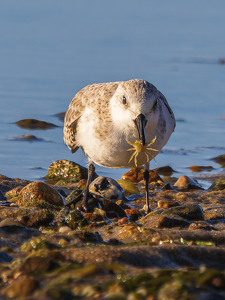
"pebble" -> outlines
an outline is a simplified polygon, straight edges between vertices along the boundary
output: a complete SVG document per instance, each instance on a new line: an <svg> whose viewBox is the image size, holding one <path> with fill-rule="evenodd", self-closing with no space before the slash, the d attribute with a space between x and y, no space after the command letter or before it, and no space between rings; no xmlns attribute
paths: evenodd
<svg viewBox="0 0 225 300"><path fill-rule="evenodd" d="M118 220L118 225L120 225L128 223L128 219L129 218L125 217Z"/></svg>
<svg viewBox="0 0 225 300"><path fill-rule="evenodd" d="M137 186L134 185L130 180L122 179L121 180L117 180L117 182L122 188L127 196L129 195L138 194L140 193L140 191Z"/></svg>
<svg viewBox="0 0 225 300"><path fill-rule="evenodd" d="M144 168L132 168L126 173L122 175L122 179L129 180L134 183L138 183L143 181L143 176ZM149 178L149 183L158 182L161 184L163 182L161 178L157 173L156 171L150 170L149 173L150 177Z"/></svg>
<svg viewBox="0 0 225 300"><path fill-rule="evenodd" d="M61 226L58 230L58 232L62 234L66 234L71 231L73 230L68 226Z"/></svg>
<svg viewBox="0 0 225 300"><path fill-rule="evenodd" d="M202 209L201 206L200 206L196 204L188 204L190 205L185 205L173 207L165 210L161 215L167 215L172 216L176 215L189 220L204 220L204 214Z"/></svg>
<svg viewBox="0 0 225 300"><path fill-rule="evenodd" d="M63 206L64 204L62 196L58 193L59 192L48 185L42 182L36 181L33 182L25 186L21 191L17 200L17 204L20 206L23 206L27 203L31 202L35 202L39 200L45 201L53 205L58 206Z"/></svg>
<svg viewBox="0 0 225 300"><path fill-rule="evenodd" d="M160 200L157 202L157 206L159 209L163 209L161 208L165 209L181 205L176 201L163 199L164 200Z"/></svg>
<svg viewBox="0 0 225 300"><path fill-rule="evenodd" d="M179 177L177 181L175 182L174 186L178 188L179 189L183 190L196 189L202 189L201 185L195 180L185 175L184 175L180 177Z"/></svg>

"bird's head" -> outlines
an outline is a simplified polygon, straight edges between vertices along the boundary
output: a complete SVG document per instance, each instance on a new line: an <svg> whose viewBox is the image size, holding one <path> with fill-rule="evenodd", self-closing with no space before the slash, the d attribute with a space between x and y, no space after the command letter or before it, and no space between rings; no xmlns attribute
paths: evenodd
<svg viewBox="0 0 225 300"><path fill-rule="evenodd" d="M113 96L110 101L111 112L114 125L118 130L124 133L132 131L135 139L139 138L143 146L146 144L145 127L154 126L158 123L159 112L157 108L157 90L154 86L147 82L143 80L136 79L117 83L119 84Z"/></svg>

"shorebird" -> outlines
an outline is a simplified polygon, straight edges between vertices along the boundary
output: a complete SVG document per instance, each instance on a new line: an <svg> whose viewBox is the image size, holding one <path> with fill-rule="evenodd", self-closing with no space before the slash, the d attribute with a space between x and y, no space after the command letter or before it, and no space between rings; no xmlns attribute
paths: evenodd
<svg viewBox="0 0 225 300"><path fill-rule="evenodd" d="M87 185L83 193L83 200L82 205L85 211L87 211L87 198L89 190L89 186L95 169L94 163L104 167L115 168L128 168L144 166L143 178L144 178L146 194L146 213L150 212L149 199L149 172L150 162L166 144L170 137L176 125L174 115L164 95L152 84L142 79L134 79L127 81L93 84L89 85L80 90L72 100L65 115L64 126L64 141L74 154L80 146L89 161ZM136 148L136 152L132 154L130 151L131 144ZM134 145L139 144L139 151ZM148 149L149 144L152 148Z"/></svg>

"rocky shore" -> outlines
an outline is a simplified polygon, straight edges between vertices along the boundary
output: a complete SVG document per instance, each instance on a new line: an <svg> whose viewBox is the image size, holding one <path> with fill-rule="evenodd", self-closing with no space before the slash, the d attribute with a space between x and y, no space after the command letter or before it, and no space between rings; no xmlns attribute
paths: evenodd
<svg viewBox="0 0 225 300"><path fill-rule="evenodd" d="M91 299L96 298L137 300L142 299L152 300L177 299L225 299L225 173L206 177L213 184L206 190L194 179L186 176L174 177L174 170L168 166L150 172L151 211L147 216L144 209L145 199L142 177L143 169L139 168L131 169L118 181L95 174L88 203L88 212L83 212L81 200L73 201L85 187L87 176L87 169L73 162L62 160L51 163L47 176L41 181L29 181L0 175L0 264L1 270L0 281L1 299ZM192 166L196 172L201 172L201 166ZM222 155L219 162L224 163L224 155Z"/></svg>

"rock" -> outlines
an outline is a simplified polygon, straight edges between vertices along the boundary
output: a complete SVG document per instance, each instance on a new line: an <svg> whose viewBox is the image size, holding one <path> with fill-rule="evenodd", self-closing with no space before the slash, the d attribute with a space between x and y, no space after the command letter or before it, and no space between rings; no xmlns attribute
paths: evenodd
<svg viewBox="0 0 225 300"><path fill-rule="evenodd" d="M194 166L190 166L189 169L193 172L197 172L208 171L208 172L214 169L213 168L212 166L200 166L192 165Z"/></svg>
<svg viewBox="0 0 225 300"><path fill-rule="evenodd" d="M43 139L39 138L35 137L37 136L31 135L24 135L16 137L15 136L14 140L25 141L33 142L34 141L43 141Z"/></svg>
<svg viewBox="0 0 225 300"><path fill-rule="evenodd" d="M223 207L211 207L211 208L204 211L204 216L205 220L214 220L225 219L225 211Z"/></svg>
<svg viewBox="0 0 225 300"><path fill-rule="evenodd" d="M172 281L170 280L163 285L162 286L159 290L157 299L160 300L166 300L164 299L173 300L177 300L181 299L188 294L190 288L183 283L184 282L178 279L173 279Z"/></svg>
<svg viewBox="0 0 225 300"><path fill-rule="evenodd" d="M164 216L160 216L159 220L158 221L158 227L164 228L167 227L167 228L176 227L178 226L179 227L189 226L190 222L189 222L183 218L178 216L174 216L166 215Z"/></svg>
<svg viewBox="0 0 225 300"><path fill-rule="evenodd" d="M58 231L58 232L62 234L66 234L72 230L69 226L61 226Z"/></svg>
<svg viewBox="0 0 225 300"><path fill-rule="evenodd" d="M157 203L158 208L160 209L164 208L162 209L167 209L171 207L179 206L180 205L177 201L162 199L164 200L159 200Z"/></svg>
<svg viewBox="0 0 225 300"><path fill-rule="evenodd" d="M12 283L8 286L7 287L2 289L1 294L3 296L14 299L18 297L23 297L28 296L36 290L39 286L39 285L38 281L32 278L24 277L26 278L21 278Z"/></svg>
<svg viewBox="0 0 225 300"><path fill-rule="evenodd" d="M13 259L14 258L5 252L4 251L0 251L0 262L3 263L10 263Z"/></svg>
<svg viewBox="0 0 225 300"><path fill-rule="evenodd" d="M217 180L210 186L208 190L211 191L216 191L225 190L225 180L223 179L219 179Z"/></svg>
<svg viewBox="0 0 225 300"><path fill-rule="evenodd" d="M223 167L225 167L225 154L221 155L220 155L216 157L212 158L212 160L213 160L217 163L221 165Z"/></svg>
<svg viewBox="0 0 225 300"><path fill-rule="evenodd" d="M113 179L108 177L101 176L97 178L90 184L89 191L96 194L100 195L105 198L113 201L122 200L126 199L125 198L124 191L118 183Z"/></svg>
<svg viewBox="0 0 225 300"><path fill-rule="evenodd" d="M75 229L83 227L88 225L89 224L85 217L83 216L82 212L78 210L73 210L75 211L70 211L67 216L66 215L65 221L68 225L70 228Z"/></svg>
<svg viewBox="0 0 225 300"><path fill-rule="evenodd" d="M120 218L125 217L127 216L123 208L118 205L112 201L104 198L102 200L103 204L103 208L102 208L106 213L108 217L110 217L109 214L110 212L114 212L117 213Z"/></svg>
<svg viewBox="0 0 225 300"><path fill-rule="evenodd" d="M124 191L126 196L128 196L134 194L139 194L140 192L140 191L137 186L135 186L130 180L120 179L122 180L117 180L117 183L121 186Z"/></svg>
<svg viewBox="0 0 225 300"><path fill-rule="evenodd" d="M0 201L7 200L7 198L5 197L3 192L2 191L1 189L0 191Z"/></svg>
<svg viewBox="0 0 225 300"><path fill-rule="evenodd" d="M42 182L36 181L33 182L25 186L21 191L17 200L17 204L20 206L23 206L30 202L36 202L42 200L43 202L43 200L53 205L58 206L62 206L64 205L62 196L58 193L59 192L46 184Z"/></svg>
<svg viewBox="0 0 225 300"><path fill-rule="evenodd" d="M74 181L72 182L78 182L82 179L87 179L88 177L88 169L74 162L66 160L59 160L52 163L51 163L48 169L48 173L45 177L46 179L50 179L55 181L56 183L58 180L65 179L70 179ZM94 173L93 178L94 178L98 177L96 173Z"/></svg>
<svg viewBox="0 0 225 300"><path fill-rule="evenodd" d="M51 259L44 257L35 256L31 256L31 257L26 258L24 262L18 267L16 267L14 271L17 275L18 277L18 274L36 274L54 270L56 268L60 265Z"/></svg>
<svg viewBox="0 0 225 300"><path fill-rule="evenodd" d="M17 187L10 190L6 192L5 197L6 195L7 199L9 199L19 196L20 192L21 191L23 187L21 186L19 187Z"/></svg>
<svg viewBox="0 0 225 300"><path fill-rule="evenodd" d="M92 222L95 222L104 221L104 219L101 215L94 213L83 213L84 217L88 220Z"/></svg>
<svg viewBox="0 0 225 300"><path fill-rule="evenodd" d="M179 177L177 181L175 182L174 186L178 188L179 189L183 190L196 189L202 189L201 185L195 180L194 180L187 176L183 175L184 176Z"/></svg>
<svg viewBox="0 0 225 300"><path fill-rule="evenodd" d="M154 171L155 171L159 174L165 176L171 176L175 171L169 166L162 166L164 167L155 168Z"/></svg>
<svg viewBox="0 0 225 300"><path fill-rule="evenodd" d="M39 129L43 130L50 129L57 127L59 127L54 124L43 121L41 121L34 119L24 119L16 122L17 126L21 128L33 130L35 129Z"/></svg>
<svg viewBox="0 0 225 300"><path fill-rule="evenodd" d="M67 112L60 112L62 113L58 113L54 115L56 117L61 121L63 122L65 117L65 113Z"/></svg>
<svg viewBox="0 0 225 300"><path fill-rule="evenodd" d="M122 175L122 179L130 180L130 181L134 183L138 183L142 181L143 180L143 176L144 168L132 168L126 173ZM149 173L150 174L149 183L158 182L162 183L163 182L159 175L158 175L156 171L150 170Z"/></svg>
<svg viewBox="0 0 225 300"><path fill-rule="evenodd" d="M185 218L189 220L204 220L204 214L202 208L198 205L194 204L190 204L188 205L178 206L167 209L163 212L161 214L162 216L166 216L167 215L172 216L176 215L180 217Z"/></svg>
<svg viewBox="0 0 225 300"><path fill-rule="evenodd" d="M128 223L128 219L129 218L125 217L118 220L118 225L120 225Z"/></svg>
<svg viewBox="0 0 225 300"><path fill-rule="evenodd" d="M18 221L13 220L15 219L8 218L4 220L3 219L0 223L0 227L2 228L3 227L19 227L17 226L22 227L24 226Z"/></svg>
<svg viewBox="0 0 225 300"><path fill-rule="evenodd" d="M54 214L50 211L46 209L41 209L43 210L39 210L31 211L28 213L24 215L20 216L17 217L17 219L22 225L30 227L38 227L42 225L46 225L53 221L54 217Z"/></svg>

